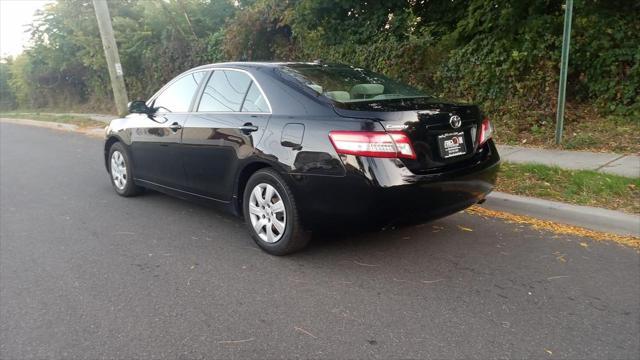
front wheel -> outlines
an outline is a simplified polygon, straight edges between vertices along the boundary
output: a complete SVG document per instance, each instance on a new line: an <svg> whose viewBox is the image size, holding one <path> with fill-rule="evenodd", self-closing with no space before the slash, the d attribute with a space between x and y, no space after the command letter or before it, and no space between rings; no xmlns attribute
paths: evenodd
<svg viewBox="0 0 640 360"><path fill-rule="evenodd" d="M132 168L126 148L120 142L116 142L111 147L109 153L109 172L111 176L111 182L116 192L121 196L128 197L136 195L140 193L143 189L134 184L132 173Z"/></svg>
<svg viewBox="0 0 640 360"><path fill-rule="evenodd" d="M273 169L262 169L252 175L246 186L243 198L243 212L246 224L255 242L265 251L273 255L286 255L304 248L308 243L310 238L309 233L305 232L300 222L299 216L294 197L290 189L280 176Z"/></svg>

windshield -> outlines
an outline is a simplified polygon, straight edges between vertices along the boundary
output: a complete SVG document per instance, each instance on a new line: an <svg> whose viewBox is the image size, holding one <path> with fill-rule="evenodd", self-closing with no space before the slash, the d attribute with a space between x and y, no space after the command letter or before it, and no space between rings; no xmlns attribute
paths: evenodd
<svg viewBox="0 0 640 360"><path fill-rule="evenodd" d="M339 103L354 103L396 99L427 97L427 95L419 90L412 87L392 80L382 75L363 69L344 65L326 64L289 64L282 67L283 72L293 77L304 85L325 96Z"/></svg>

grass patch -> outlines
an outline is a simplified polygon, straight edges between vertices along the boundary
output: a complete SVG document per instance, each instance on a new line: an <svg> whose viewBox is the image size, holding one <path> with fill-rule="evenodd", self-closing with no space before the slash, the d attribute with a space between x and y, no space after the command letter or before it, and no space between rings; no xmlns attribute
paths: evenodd
<svg viewBox="0 0 640 360"><path fill-rule="evenodd" d="M568 170L536 164L516 164L503 162L501 168L497 183L497 190L518 195L522 195L560 201L575 204L592 206L624 211L631 213L640 213L640 179L635 179L584 170Z"/></svg>
<svg viewBox="0 0 640 360"><path fill-rule="evenodd" d="M5 113L0 113L0 117L24 119L42 121L70 124L76 125L82 127L103 127L107 125L103 122L94 120L87 117L74 115L62 114L27 113L11 112L7 112Z"/></svg>
<svg viewBox="0 0 640 360"><path fill-rule="evenodd" d="M517 145L574 150L585 150L599 152L640 153L640 120L634 116L606 116L599 113L592 107L584 105L580 106L568 104L564 128L562 145L558 146L554 144L555 132L555 107L550 107L550 111L541 113L527 110L522 108L497 110L493 114L489 111L489 116L493 115L494 122L496 127L496 138L499 143L507 145Z"/></svg>

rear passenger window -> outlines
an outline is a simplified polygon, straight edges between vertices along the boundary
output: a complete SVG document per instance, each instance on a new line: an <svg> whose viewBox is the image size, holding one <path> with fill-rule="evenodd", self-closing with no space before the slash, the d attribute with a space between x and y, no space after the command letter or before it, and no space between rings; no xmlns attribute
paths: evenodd
<svg viewBox="0 0 640 360"><path fill-rule="evenodd" d="M251 78L247 75L238 71L215 70L205 87L198 109L199 112L240 112L241 106L251 82Z"/></svg>
<svg viewBox="0 0 640 360"><path fill-rule="evenodd" d="M269 112L266 100L254 82L252 82L242 107L242 112Z"/></svg>

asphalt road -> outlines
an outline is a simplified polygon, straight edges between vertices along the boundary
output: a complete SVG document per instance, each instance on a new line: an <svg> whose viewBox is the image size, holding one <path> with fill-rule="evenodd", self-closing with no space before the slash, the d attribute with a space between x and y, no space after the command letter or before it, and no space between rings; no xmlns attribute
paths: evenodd
<svg viewBox="0 0 640 360"><path fill-rule="evenodd" d="M497 220L462 213L424 225L350 237L317 239L306 252L287 257L272 257L256 249L239 220L216 211L153 192L128 200L114 194L103 166L101 140L82 135L11 124L0 124L0 359L52 358L167 358L176 359L221 358L507 358L637 359L640 355L640 256L636 250L612 243L546 233Z"/></svg>

